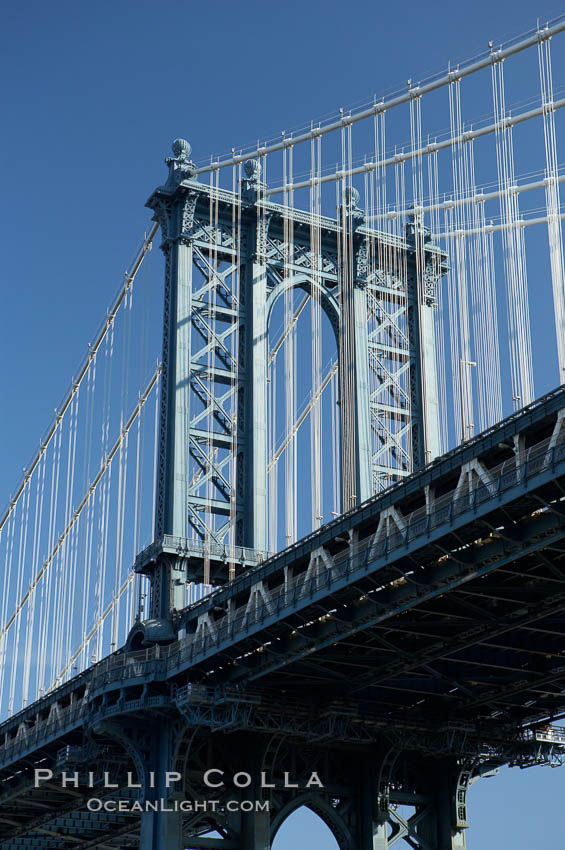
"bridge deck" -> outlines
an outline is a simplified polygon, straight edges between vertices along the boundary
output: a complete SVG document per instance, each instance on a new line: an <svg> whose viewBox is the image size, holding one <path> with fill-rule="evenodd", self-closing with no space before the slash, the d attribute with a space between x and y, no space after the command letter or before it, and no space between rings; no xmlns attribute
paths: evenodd
<svg viewBox="0 0 565 850"><path fill-rule="evenodd" d="M4 787L0 802L9 822L6 834L23 837L0 844L1 850L25 846L60 847L59 838L24 839L28 824L39 824L29 772L33 764L65 764L65 755L84 746L84 734L119 714L141 719L148 714L182 715L192 725L217 730L276 730L308 740L340 740L352 745L386 738L402 747L429 752L459 752L525 763L551 758L561 741L539 730L565 711L565 432L561 427L565 405L563 387L383 494L313 534L177 615L185 636L169 646L116 653L0 725L0 774ZM59 788L40 792L52 809L41 817L57 833L55 814L66 808L75 818L84 801ZM113 827L132 832L125 818Z"/></svg>

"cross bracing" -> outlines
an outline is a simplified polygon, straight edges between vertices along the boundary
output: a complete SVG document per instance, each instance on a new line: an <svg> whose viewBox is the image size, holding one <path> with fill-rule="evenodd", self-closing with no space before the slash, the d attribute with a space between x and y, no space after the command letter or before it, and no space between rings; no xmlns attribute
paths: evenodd
<svg viewBox="0 0 565 850"><path fill-rule="evenodd" d="M410 784L402 748L412 750L410 768L431 777L429 760L464 758L472 771L507 762L523 765L562 763L562 730L546 725L563 710L562 686L563 534L564 433L560 425L565 396L560 390L324 528L181 613L186 637L168 646L121 652L98 664L1 725L0 759L6 815L13 842L26 839L26 847L50 831L54 849L65 836L80 836L82 841L113 841L128 834L137 841L139 821L113 818L85 818L81 813L82 798L53 786L52 795L29 788L29 759L40 753L41 763L80 770L106 764L119 772L129 763L112 736L115 721L127 716L127 734L142 753L145 711L173 721L188 731L195 748L197 729L220 732L224 742L239 734L283 735L291 757L293 740L310 749L308 760L323 758L330 741L341 741L341 768L331 768L334 780L346 768L348 747L358 765L360 748L378 748L389 829L395 825L394 805L425 800ZM186 815L184 829L194 837L205 824ZM318 697L304 690L303 680L316 683ZM424 489L435 497L419 508ZM513 453L514 437L520 437L521 454ZM416 836L420 808L409 829ZM24 792L28 803L11 809ZM394 771L403 763L403 780ZM234 612L225 625L225 610ZM389 765L387 749L395 754Z"/></svg>
<svg viewBox="0 0 565 850"><path fill-rule="evenodd" d="M552 47L564 27L561 19L469 63L334 120L198 167L191 162L188 142L175 140L167 180L147 202L157 217L116 300L0 524L3 600L0 606L0 711L9 716L2 754L18 766L6 777L27 814L10 809L4 819L17 846L149 847L162 829L196 847L267 846L294 805L308 804L326 820L343 850L407 843L414 848L464 848L467 788L496 764L562 763L562 707L563 405L560 391L531 406L537 393L563 381L565 296L559 147L564 101L560 53ZM42 801L18 783L35 759L56 765L114 764L122 780L128 757L143 776L155 757L180 765L187 790L199 787L196 774L222 735L230 742L219 755L230 766L253 740L260 764L322 762L342 783L324 794L275 788L271 819L83 817L69 795L44 788L46 815L27 817ZM155 336L140 285L158 229L165 258L164 340L161 364L136 344ZM531 55L540 73L527 75L521 104L509 103L514 65ZM477 120L466 112L470 76L493 111ZM410 141L396 139L391 110L406 113ZM493 430L505 411L527 409ZM340 766L330 762L341 746L349 754ZM34 662L37 644L53 647ZM530 172L516 172L525 151ZM363 765L360 785L352 767ZM461 442L461 453L442 455ZM412 807L405 818L394 807Z"/></svg>
<svg viewBox="0 0 565 850"><path fill-rule="evenodd" d="M179 406L186 408L179 464L188 466L173 502L179 505L180 538L205 555L199 572L194 561L190 577L219 582L236 570L235 550L256 549L255 561L391 483L534 397L534 376L544 390L562 370L563 263L558 142L562 109L560 66L551 50L563 26L557 20L515 44L492 49L489 55L389 100L377 99L364 110L343 113L337 123L313 125L305 136L287 133L281 143L235 153L206 167L193 167L182 143L169 165L175 178L161 189L163 246L184 240L193 261L167 259L168 275L191 272L190 331L178 329L181 348L190 337L190 358L179 386ZM155 363L128 400L117 398L118 370L124 387L132 366L111 369L135 336L133 280L145 267L156 230L153 225L76 381L4 517L0 543L7 576L3 624L7 665L19 646L29 659L34 636L51 632L47 604L34 605L40 595L68 611L73 626L52 628L57 648L52 676L45 664L19 694L16 677L1 692L6 712L69 674L123 642L135 614L148 615L150 590L141 578L128 579L127 568L151 540L153 465L148 446L158 448L157 480L163 481L166 438L164 407L156 440L149 433L149 412L145 404L127 435L121 435ZM245 432L246 393L245 330L264 297L249 311L245 303L246 273L254 261L265 272L264 291L270 331L282 324L252 368L269 365L252 390L259 400L251 419L266 407L266 423L254 431L268 434L256 465ZM548 333L536 340L527 266L542 270L547 259L553 302L537 307L541 289L535 286L536 313L555 317L557 354L535 377L534 356L549 345ZM538 52L539 79L532 77L522 105L508 102L514 64ZM467 115L466 86L468 77L481 82L493 118ZM515 166L523 132L539 127L539 146L528 149L530 172L520 176ZM83 586L84 614L75 619L71 602L81 560L93 565ZM410 141L400 146L387 122L393 110L410 118ZM161 518L169 510L160 485L156 501L157 537L166 533ZM99 462L86 461L82 485L69 469L101 446ZM246 510L245 480L266 504ZM202 590L181 583L177 607ZM134 518L128 488L147 502ZM340 364L328 382L323 366L333 358ZM450 130L433 134L435 118ZM338 334L334 352L326 349L332 333ZM26 565L20 575L12 567L17 557ZM109 562L117 564L111 581L106 580ZM105 424L113 404L114 423ZM30 545L36 523L38 544ZM132 521L131 546L125 528ZM299 384L307 371L311 385Z"/></svg>
<svg viewBox="0 0 565 850"><path fill-rule="evenodd" d="M178 190L173 178L150 199L165 236L169 288L186 291L184 307L177 301L175 314L166 312L167 346L177 352L188 348L190 355L181 376L177 359L173 390L168 379L163 397L172 408L161 412L177 422L177 433L168 432L168 452L178 452L176 479L187 478L188 506L174 521L160 495L157 530L183 537L194 535L204 543L251 546L263 554L268 551L266 524L276 522L277 500L266 503L265 447L267 398L264 341L277 299L288 301L295 289L302 289L328 316L336 337L341 373L340 385L342 417L353 408L361 430L355 440L355 459L342 459L345 478L340 496L351 505L412 470L414 453L423 462L423 406L412 349L417 344L418 324L407 315L417 309L417 294L410 295L406 269L410 243L362 227L363 217L353 196L345 214L355 240L356 291L347 294L339 242L345 235L341 221L263 201L259 164L235 194L193 181ZM397 274L372 270L365 282L367 245L394 252ZM295 326L304 307L304 297L267 359L270 364L294 342ZM281 449L273 447L268 471L282 454L294 452L296 434L306 417L295 412ZM320 376L320 389L312 392L306 415L312 417L328 382ZM435 258L436 276L442 273L442 253L428 241L426 251ZM346 336L359 321L358 353L351 352ZM182 158L170 161L171 173L190 174L190 166ZM166 488L172 498L164 456L160 461L160 492ZM369 373L376 386L368 399L364 397ZM183 461L184 449L174 448L179 440L188 442L188 457ZM372 477L359 471L366 462L373 465ZM317 247L312 242L313 227L320 234ZM177 421L186 418L180 432ZM214 227L206 223L212 214ZM351 368L357 376L351 384Z"/></svg>

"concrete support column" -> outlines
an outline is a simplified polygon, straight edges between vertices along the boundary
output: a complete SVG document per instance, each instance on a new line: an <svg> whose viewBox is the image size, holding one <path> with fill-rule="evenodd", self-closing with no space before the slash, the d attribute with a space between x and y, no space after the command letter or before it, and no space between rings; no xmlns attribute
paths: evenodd
<svg viewBox="0 0 565 850"><path fill-rule="evenodd" d="M427 818L424 819L417 829L417 834L420 839L420 837L427 843L421 846L428 846L434 850L465 850L466 846L464 830L460 829L454 828L450 814L440 803L431 810Z"/></svg>
<svg viewBox="0 0 565 850"><path fill-rule="evenodd" d="M458 770L455 776L448 769L441 771L438 793L438 801L437 805L438 815L438 850L465 850L466 846L465 835L465 829L460 824L458 816L459 802L457 798L458 786L456 776L460 775ZM466 801L462 805L466 818ZM462 791L466 797L466 786Z"/></svg>
<svg viewBox="0 0 565 850"><path fill-rule="evenodd" d="M385 822L373 822L373 839L372 850L388 850L389 845L388 840L388 824Z"/></svg>
<svg viewBox="0 0 565 850"><path fill-rule="evenodd" d="M377 783L375 771L372 765L365 765L360 771L360 778L357 795L357 814L355 819L356 825L354 832L355 847L359 850L388 850L388 821L385 814L379 812L377 802Z"/></svg>
<svg viewBox="0 0 565 850"><path fill-rule="evenodd" d="M184 845L182 837L182 811L164 811L164 809L174 809L173 802L175 798L174 786L166 788L166 774L172 770L172 742L169 724L164 722L155 732L151 753L152 757L147 773L154 772L155 788L149 788L149 775L146 776L145 787L145 799L157 803L157 811L143 811L141 817L140 850L184 850Z"/></svg>
<svg viewBox="0 0 565 850"><path fill-rule="evenodd" d="M422 839L422 846L434 850L465 850L466 845L465 836L466 821L462 821L457 813L460 806L457 796L458 789L457 778L459 771L450 764L442 764L435 777L430 777L431 794L429 804L423 812L423 816L415 817L416 824L415 833L418 839ZM466 811L465 802L462 810Z"/></svg>
<svg viewBox="0 0 565 850"><path fill-rule="evenodd" d="M260 780L262 766L262 754L261 745L254 746L253 739L249 738L242 745L236 760L238 770L247 772L252 778L250 785L240 789L234 788L230 799L238 801L239 805L235 810L228 809L225 816L229 832L233 834L239 850L270 850L271 844L271 815L270 811L255 810L257 805L267 805L266 799ZM242 805L247 801L254 807L251 811L244 811Z"/></svg>
<svg viewBox="0 0 565 850"><path fill-rule="evenodd" d="M254 812L243 813L241 820L241 841L240 850L270 850L270 818L268 812Z"/></svg>

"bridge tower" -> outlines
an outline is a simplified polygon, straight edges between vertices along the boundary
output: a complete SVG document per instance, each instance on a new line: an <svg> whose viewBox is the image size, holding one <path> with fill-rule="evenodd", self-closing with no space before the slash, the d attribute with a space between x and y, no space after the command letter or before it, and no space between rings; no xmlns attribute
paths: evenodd
<svg viewBox="0 0 565 850"><path fill-rule="evenodd" d="M223 584L239 570L263 561L268 551L267 422L268 331L274 303L291 287L317 297L335 333L338 363L341 434L341 510L351 509L440 454L436 358L433 316L437 282L445 270L445 258L421 222L413 217L402 240L368 228L356 188L344 186L336 218L318 216L320 238L317 252L311 242L312 213L271 202L259 159L244 161L244 175L235 193L198 181L188 141L175 140L166 184L156 189L147 202L161 228L165 267L164 321L155 541L136 559L136 569L152 580L149 618L136 624L127 640L129 650L168 642L183 635L183 618L178 614L185 606L188 583ZM378 780L370 765L360 779L353 761L346 779L352 814L344 819L331 812L331 800L318 795L316 800L347 847L382 850L387 847L387 821L378 812ZM176 813L154 812L142 816L142 850L177 850L181 847L182 818ZM271 816L259 811L246 814L235 830L245 838L245 850L266 850L286 810ZM153 733L152 760L160 774L174 769L180 745L173 721ZM255 778L264 764L265 754L254 761L249 752L261 752L261 740L242 749L239 738L217 757L238 769L241 761ZM435 841L442 816L445 836L452 835L451 821L432 805L426 822ZM395 254L394 268L405 270L397 275L377 258ZM438 848L463 847L441 836ZM222 846L220 839L206 839L206 846ZM194 738L192 760L198 757ZM291 221L292 248L287 238ZM412 841L420 838L411 828Z"/></svg>
<svg viewBox="0 0 565 850"><path fill-rule="evenodd" d="M188 141L175 139L167 183L156 189L147 202L160 226L166 265L155 541L137 558L136 569L152 579L150 619L136 628L137 642L172 639L174 613L185 606L187 582L222 583L239 568L263 560L268 549L267 436L267 375L269 323L275 301L291 286L316 295L333 328L339 360L339 405L341 413L341 510L352 508L434 458L440 451L436 358L433 318L437 281L445 270L445 256L431 241L430 233L415 219L407 226L404 241L368 228L355 187L345 187L337 218L318 217L320 245L316 256L309 240L313 214L271 202L259 159L244 161L244 177L234 193L197 180ZM394 268L404 268L403 278L378 258L395 254ZM293 232L292 249L287 238L289 221Z"/></svg>

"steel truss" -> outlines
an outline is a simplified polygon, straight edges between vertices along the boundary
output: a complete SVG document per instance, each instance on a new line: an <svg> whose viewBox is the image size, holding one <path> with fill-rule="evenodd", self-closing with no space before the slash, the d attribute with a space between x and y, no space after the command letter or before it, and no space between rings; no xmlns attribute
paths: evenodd
<svg viewBox="0 0 565 850"><path fill-rule="evenodd" d="M238 560L233 549L247 548L255 561L266 557L268 547L267 460L267 337L271 313L276 300L291 287L316 295L334 330L339 358L339 409L353 411L353 431L342 440L342 469L351 468L351 451L355 475L342 481L342 506L352 507L419 467L439 452L433 318L435 284L445 271L445 258L424 229L411 225L404 241L367 228L354 189L344 198L344 213L336 221L266 201L259 162L253 163L236 194L195 180L187 142L176 141L168 181L147 201L161 228L166 264L163 361L156 537L152 550L140 555L135 568L153 577L152 618L167 618L170 611L183 607L180 586L188 579L222 582L231 575ZM205 564L204 575L189 558L161 558L154 554L165 534L184 552L201 545ZM343 226L351 237L352 258L340 257ZM309 233L314 225L321 230L319 253L313 252ZM346 325L355 329L355 345L342 345ZM348 282L349 265L353 268L353 280Z"/></svg>
<svg viewBox="0 0 565 850"><path fill-rule="evenodd" d="M161 227L166 261L165 320L156 538L136 564L152 578L151 620L135 625L126 647L23 710L0 726L1 850L83 848L177 850L181 847L266 850L288 815L304 804L326 821L341 850L385 850L401 841L418 850L464 850L467 822L466 797L471 781L502 764L562 764L565 733L550 724L565 711L564 623L565 583L565 389L561 389L428 466L438 447L432 320L435 285L445 261L415 222L395 245L383 245L384 236L365 227L353 192L345 199L354 248L355 272L346 298L337 298L344 280L337 249L341 226L333 219L321 219L322 249L312 257L309 238L311 215L266 202L257 163L237 195L197 183L186 142L177 142L168 182L149 199ZM288 284L311 292L316 285L338 340L341 403L354 411L355 492L342 491L344 505L362 501L394 478L398 483L266 561L266 334L271 307ZM195 577L223 582L237 565L248 569L195 605L183 609L181 588ZM140 813L118 808L91 813L85 803L93 796L108 800L147 806ZM350 362L344 362L340 337L345 321L357 331ZM37 789L33 780L36 767L53 771L47 783ZM203 776L212 766L225 781L211 790ZM294 252L284 238L284 215L292 217ZM397 251L394 271L379 262L385 249ZM356 377L352 394L342 377L348 368ZM260 802L263 808L242 809L244 799ZM63 783L63 773L77 773L77 784ZM241 771L251 778L243 788L234 778ZM179 776L175 787L167 787L167 771Z"/></svg>
<svg viewBox="0 0 565 850"><path fill-rule="evenodd" d="M565 496L565 389L561 389L306 539L177 615L177 625L187 636L166 646L116 653L4 723L0 729L0 765L3 850L25 847L61 849L66 846L120 848L187 848L267 848L283 822L300 804L308 806L325 820L342 849L386 850L399 843L424 850L459 850L464 847L467 790L473 779L502 765L562 764L565 751L565 732L549 723L564 712ZM249 798L269 803L269 811L208 811L84 814L88 797L100 795L104 771L118 787L111 794L116 799L218 800L220 804ZM179 788L151 787L151 772L177 771L183 779ZM211 767L223 770L229 782L212 793L203 786L203 773ZM53 770L53 780L37 790L33 786L33 769L39 765ZM237 788L229 777L241 769L253 776L250 788ZM80 786L61 788L61 771L78 771ZM233 631L224 642L222 620L231 610ZM324 787L306 787L312 770L320 775ZM261 773L273 778L274 787L260 788ZM127 789L128 771L142 788ZM94 790L83 787L90 771L94 776ZM285 787L285 773L299 787Z"/></svg>

